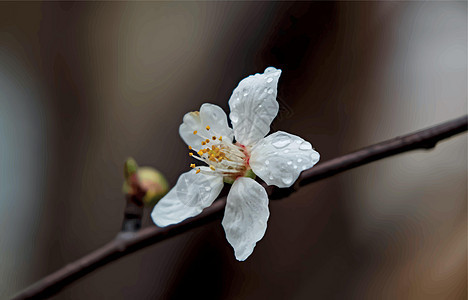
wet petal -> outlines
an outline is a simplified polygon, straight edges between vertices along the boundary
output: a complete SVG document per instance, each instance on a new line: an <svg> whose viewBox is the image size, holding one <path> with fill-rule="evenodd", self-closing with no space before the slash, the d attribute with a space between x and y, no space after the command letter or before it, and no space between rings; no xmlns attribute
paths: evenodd
<svg viewBox="0 0 468 300"><path fill-rule="evenodd" d="M186 219L197 215L201 213L203 209L211 205L223 188L223 180L221 176L209 175L201 173L196 174L194 169L181 175L178 180L176 185L171 189L167 195L160 200L154 208L151 216L155 224L162 227L181 222ZM202 170L210 170L207 168L202 166Z"/></svg>
<svg viewBox="0 0 468 300"><path fill-rule="evenodd" d="M250 161L250 165L255 174L257 175L269 185L275 185L282 188L291 186L297 179L300 173L304 170L310 168L318 162L320 157L319 153L313 149L310 143L297 136L284 132L280 131L270 135L258 143L252 151Z"/></svg>
<svg viewBox="0 0 468 300"><path fill-rule="evenodd" d="M229 101L229 105L231 110L230 117L233 127L236 141L244 145L252 145L266 135L270 130L271 123L278 113L279 106L276 100L277 92L277 84L282 71L269 66L263 74L256 74L243 79L235 89Z"/></svg>
<svg viewBox="0 0 468 300"><path fill-rule="evenodd" d="M267 226L267 221L269 217L268 198L266 191L261 185L251 178L243 177L238 179L234 182L228 195L224 218L222 222L226 235L227 240L234 248L236 259L243 262L252 252L257 242L264 236Z"/></svg>

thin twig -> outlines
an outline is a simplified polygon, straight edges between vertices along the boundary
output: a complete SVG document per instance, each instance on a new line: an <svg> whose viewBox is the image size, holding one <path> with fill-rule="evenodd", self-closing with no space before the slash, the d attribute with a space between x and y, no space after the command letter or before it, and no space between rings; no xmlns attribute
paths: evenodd
<svg viewBox="0 0 468 300"><path fill-rule="evenodd" d="M199 215L181 223L163 228L153 226L142 229L127 239L117 238L102 247L87 255L47 276L18 294L14 299L37 299L49 297L57 293L66 286L100 267L136 251L205 224L222 217L227 197L221 197ZM433 127L367 147L357 151L325 162L303 172L293 187L289 189L274 189L269 187L270 198L283 198L292 192L306 185L319 180L330 177L336 174L380 159L416 149L429 149L433 147L440 141L467 130L467 124L468 116L464 116Z"/></svg>

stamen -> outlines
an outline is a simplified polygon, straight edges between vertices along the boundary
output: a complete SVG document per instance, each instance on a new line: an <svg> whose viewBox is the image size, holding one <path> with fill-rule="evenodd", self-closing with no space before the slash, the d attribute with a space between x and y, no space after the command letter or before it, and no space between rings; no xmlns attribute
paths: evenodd
<svg viewBox="0 0 468 300"><path fill-rule="evenodd" d="M206 126L206 130L210 130L210 126Z"/></svg>
<svg viewBox="0 0 468 300"><path fill-rule="evenodd" d="M215 140L216 140L216 136L213 136L212 139Z"/></svg>
<svg viewBox="0 0 468 300"><path fill-rule="evenodd" d="M195 164L190 164L190 166L191 168L195 168Z"/></svg>
<svg viewBox="0 0 468 300"><path fill-rule="evenodd" d="M197 133L196 129L193 133L195 136Z"/></svg>
<svg viewBox="0 0 468 300"><path fill-rule="evenodd" d="M190 146L188 146L188 149L191 150L193 148Z"/></svg>
<svg viewBox="0 0 468 300"><path fill-rule="evenodd" d="M196 174L200 173L201 170L199 169L197 169Z"/></svg>
<svg viewBox="0 0 468 300"><path fill-rule="evenodd" d="M193 152L192 154L190 151L189 156L193 156Z"/></svg>
<svg viewBox="0 0 468 300"><path fill-rule="evenodd" d="M206 142L204 141L201 142L202 145L206 145Z"/></svg>
<svg viewBox="0 0 468 300"><path fill-rule="evenodd" d="M222 136L221 137L220 135L219 140L222 141Z"/></svg>
<svg viewBox="0 0 468 300"><path fill-rule="evenodd" d="M206 139L205 142L208 143L211 141L208 139Z"/></svg>
<svg viewBox="0 0 468 300"><path fill-rule="evenodd" d="M214 171L216 170L215 167L214 168L211 164L210 167L210 169Z"/></svg>

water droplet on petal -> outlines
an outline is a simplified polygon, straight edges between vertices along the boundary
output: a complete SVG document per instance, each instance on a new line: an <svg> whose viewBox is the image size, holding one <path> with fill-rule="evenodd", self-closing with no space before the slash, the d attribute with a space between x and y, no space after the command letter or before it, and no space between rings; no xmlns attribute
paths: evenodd
<svg viewBox="0 0 468 300"><path fill-rule="evenodd" d="M292 161L288 161L287 164L290 165L292 164Z"/></svg>
<svg viewBox="0 0 468 300"><path fill-rule="evenodd" d="M298 163L301 163L302 161L301 157L300 159L299 157L297 160Z"/></svg>
<svg viewBox="0 0 468 300"><path fill-rule="evenodd" d="M311 150L312 148L311 144L307 142L305 142L303 143L299 146L300 151L301 150Z"/></svg>
<svg viewBox="0 0 468 300"><path fill-rule="evenodd" d="M277 71L277 69L273 67L269 67L265 69L264 73L271 73Z"/></svg>
<svg viewBox="0 0 468 300"><path fill-rule="evenodd" d="M285 136L279 139L278 139L271 144L276 148L279 149L283 148L287 146L291 143L291 139L289 137Z"/></svg>
<svg viewBox="0 0 468 300"><path fill-rule="evenodd" d="M302 170L304 170L308 168L306 167L308 166L304 165L302 166Z"/></svg>
<svg viewBox="0 0 468 300"><path fill-rule="evenodd" d="M269 89L268 92L268 94L273 94L274 90L273 89Z"/></svg>
<svg viewBox="0 0 468 300"><path fill-rule="evenodd" d="M288 185L292 183L293 179L292 175L288 173L284 173L286 174L282 174L282 179L283 183Z"/></svg>
<svg viewBox="0 0 468 300"><path fill-rule="evenodd" d="M293 168L296 169L299 167L297 165L293 165Z"/></svg>
<svg viewBox="0 0 468 300"><path fill-rule="evenodd" d="M231 112L230 114L230 118L233 123L237 123L239 118L237 113L235 112Z"/></svg>
<svg viewBox="0 0 468 300"><path fill-rule="evenodd" d="M268 77L266 81L268 82L266 83L270 83L274 80L272 79L274 78Z"/></svg>
<svg viewBox="0 0 468 300"><path fill-rule="evenodd" d="M285 155L286 154L290 152L289 151L291 150L288 149L284 150Z"/></svg>
<svg viewBox="0 0 468 300"><path fill-rule="evenodd" d="M298 139L298 140L295 141L296 143L300 145L302 142L302 141Z"/></svg>
<svg viewBox="0 0 468 300"><path fill-rule="evenodd" d="M269 160L265 160L265 165L269 165Z"/></svg>
<svg viewBox="0 0 468 300"><path fill-rule="evenodd" d="M205 191L209 192L211 189L211 187L205 187Z"/></svg>
<svg viewBox="0 0 468 300"><path fill-rule="evenodd" d="M269 177L270 180L273 180L274 178L271 174Z"/></svg>

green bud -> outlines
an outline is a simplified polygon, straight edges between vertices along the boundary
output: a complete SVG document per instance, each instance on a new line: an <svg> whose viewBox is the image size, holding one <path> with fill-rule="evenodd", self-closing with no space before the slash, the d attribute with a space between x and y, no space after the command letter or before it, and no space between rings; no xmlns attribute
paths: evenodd
<svg viewBox="0 0 468 300"><path fill-rule="evenodd" d="M132 158L131 157L127 159L124 165L124 177L127 182L131 176L137 172L138 168L136 161Z"/></svg>

